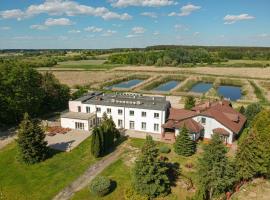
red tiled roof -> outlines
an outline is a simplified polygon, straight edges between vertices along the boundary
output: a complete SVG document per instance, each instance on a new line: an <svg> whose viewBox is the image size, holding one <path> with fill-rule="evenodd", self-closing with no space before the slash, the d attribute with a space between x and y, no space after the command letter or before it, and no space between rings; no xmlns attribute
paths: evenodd
<svg viewBox="0 0 270 200"><path fill-rule="evenodd" d="M184 109L180 109L170 108L170 114L168 119L170 120L171 119L176 121L180 121L191 117L196 116L197 113L194 111Z"/></svg>
<svg viewBox="0 0 270 200"><path fill-rule="evenodd" d="M197 133L201 131L204 127L200 124L191 118L186 119L181 121L168 120L165 124L162 125L163 128L167 128L171 129L178 128L176 129L183 128L185 126L189 131L193 133Z"/></svg>
<svg viewBox="0 0 270 200"><path fill-rule="evenodd" d="M216 128L212 130L214 134L215 133L220 134L225 136L229 136L230 134L228 131L222 128Z"/></svg>
<svg viewBox="0 0 270 200"><path fill-rule="evenodd" d="M239 133L244 125L246 121L246 120L245 116L233 109L229 101L224 100L222 101L208 102L196 105L196 106L191 109L193 110L177 109L171 108L170 110L170 114L168 120L165 124L164 128L168 127L175 128L176 124L176 122L180 123L181 121L197 116L205 116L213 118L226 127L235 133ZM186 122L189 123L189 128L193 127L194 122Z"/></svg>

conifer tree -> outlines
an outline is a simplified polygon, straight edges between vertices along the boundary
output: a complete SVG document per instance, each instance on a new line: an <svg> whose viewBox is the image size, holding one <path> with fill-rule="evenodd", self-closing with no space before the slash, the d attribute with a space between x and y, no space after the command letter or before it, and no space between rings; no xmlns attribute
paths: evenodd
<svg viewBox="0 0 270 200"><path fill-rule="evenodd" d="M235 181L235 174L233 166L228 160L226 156L227 150L223 143L223 142L218 134L214 134L209 144L205 146L202 156L199 160L198 167L199 167L198 172L198 178L200 184L197 193L196 199L199 200L213 199L213 198L217 197L223 193L230 190L233 185Z"/></svg>
<svg viewBox="0 0 270 200"><path fill-rule="evenodd" d="M145 144L142 148L141 153L137 159L136 158L135 166L133 170L133 183L135 191L140 194L148 196L149 198L153 198L159 196L168 194L170 190L170 182L167 174L168 172L168 167L163 162L158 159L158 150L154 141L151 136L147 136Z"/></svg>
<svg viewBox="0 0 270 200"><path fill-rule="evenodd" d="M91 153L95 158L96 156L96 158L101 156L102 154L102 144L100 136L100 129L96 127L93 130L92 134L91 147Z"/></svg>
<svg viewBox="0 0 270 200"><path fill-rule="evenodd" d="M39 121L30 119L29 115L25 112L24 118L20 124L19 127L17 143L18 143L20 155L21 160L28 164L32 164L40 162L44 160L45 160L48 155L48 151L47 142L44 140L45 138L44 130L42 128Z"/></svg>
<svg viewBox="0 0 270 200"><path fill-rule="evenodd" d="M237 175L240 180L249 180L256 176L269 176L270 162L269 164L270 156L270 110L263 110L256 116L251 124L251 128L249 133L245 134L240 143L238 149L236 157L236 163L238 171Z"/></svg>
<svg viewBox="0 0 270 200"><path fill-rule="evenodd" d="M196 150L196 145L194 141L190 138L190 135L188 129L184 126L181 130L179 134L177 135L176 140L174 144L174 151L179 155L186 156L190 156L194 154Z"/></svg>
<svg viewBox="0 0 270 200"><path fill-rule="evenodd" d="M193 96L189 96L185 98L185 107L184 105L185 109L190 109L194 107L196 102L195 98Z"/></svg>

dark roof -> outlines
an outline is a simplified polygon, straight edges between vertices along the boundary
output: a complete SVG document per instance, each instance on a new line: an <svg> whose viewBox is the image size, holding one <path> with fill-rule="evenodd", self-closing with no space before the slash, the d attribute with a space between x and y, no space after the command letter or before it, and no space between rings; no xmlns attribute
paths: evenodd
<svg viewBox="0 0 270 200"><path fill-rule="evenodd" d="M94 93L90 93L86 95L85 96L75 100L76 101L80 101L84 104L102 105L109 106L125 107L134 108L146 109L157 110L161 110L165 111L169 106L170 102L166 100L166 97L156 97L144 96L140 94L130 93L106 93L96 92Z"/></svg>
<svg viewBox="0 0 270 200"><path fill-rule="evenodd" d="M195 116L196 116L197 113L194 111L184 109L180 109L170 108L170 112L168 120L169 119L171 119L179 121L182 120Z"/></svg>

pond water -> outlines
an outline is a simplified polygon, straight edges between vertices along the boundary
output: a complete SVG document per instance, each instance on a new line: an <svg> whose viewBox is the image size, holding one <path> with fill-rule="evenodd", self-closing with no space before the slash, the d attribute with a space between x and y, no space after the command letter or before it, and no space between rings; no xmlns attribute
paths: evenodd
<svg viewBox="0 0 270 200"><path fill-rule="evenodd" d="M138 79L133 79L128 81L122 82L121 82L117 84L111 85L113 86L106 87L106 89L119 88L130 88L142 82L144 80Z"/></svg>
<svg viewBox="0 0 270 200"><path fill-rule="evenodd" d="M218 94L226 98L228 98L233 101L235 101L241 98L241 96L242 98L241 87L235 86L225 85L221 85L223 86L219 86L218 90Z"/></svg>
<svg viewBox="0 0 270 200"><path fill-rule="evenodd" d="M212 83L207 83L202 82L195 84L191 89L190 91L198 93L204 93L211 89L213 85Z"/></svg>
<svg viewBox="0 0 270 200"><path fill-rule="evenodd" d="M180 82L181 81L168 81L168 82L161 84L157 87L152 90L159 91L169 91L176 87Z"/></svg>

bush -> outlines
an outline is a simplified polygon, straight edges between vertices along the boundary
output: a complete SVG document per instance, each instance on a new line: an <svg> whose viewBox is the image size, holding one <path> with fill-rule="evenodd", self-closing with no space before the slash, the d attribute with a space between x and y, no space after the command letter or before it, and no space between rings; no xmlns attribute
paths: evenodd
<svg viewBox="0 0 270 200"><path fill-rule="evenodd" d="M131 186L129 186L129 187L125 189L125 191L124 196L125 200L148 200L148 197L137 194Z"/></svg>
<svg viewBox="0 0 270 200"><path fill-rule="evenodd" d="M110 192L111 184L111 180L106 177L100 176L96 178L91 182L90 187L91 192L99 196L104 196Z"/></svg>
<svg viewBox="0 0 270 200"><path fill-rule="evenodd" d="M161 153L165 153L166 154L170 153L171 149L167 146L161 146L159 149L160 154Z"/></svg>

